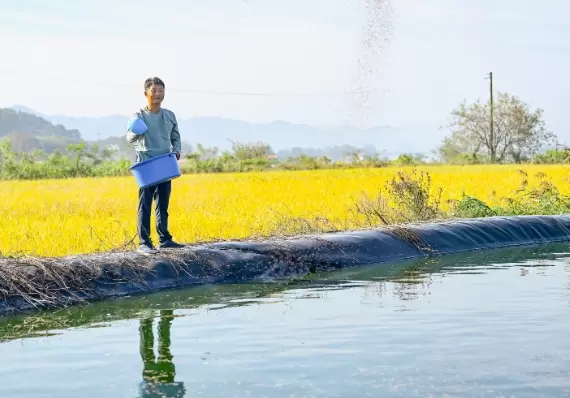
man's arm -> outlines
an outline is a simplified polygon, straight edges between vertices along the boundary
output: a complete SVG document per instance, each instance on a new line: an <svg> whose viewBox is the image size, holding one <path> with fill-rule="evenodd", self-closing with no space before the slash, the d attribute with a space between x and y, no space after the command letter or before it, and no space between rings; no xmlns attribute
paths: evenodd
<svg viewBox="0 0 570 398"><path fill-rule="evenodd" d="M126 137L127 142L130 144L132 144L139 139L140 136L131 131L130 128L127 128ZM134 118L138 117L138 114L135 113L135 114L131 116Z"/></svg>
<svg viewBox="0 0 570 398"><path fill-rule="evenodd" d="M178 125L176 117L174 113L171 113L172 119L174 126L171 133L171 143L173 150L173 152L177 153L179 155L181 151L181 139Z"/></svg>

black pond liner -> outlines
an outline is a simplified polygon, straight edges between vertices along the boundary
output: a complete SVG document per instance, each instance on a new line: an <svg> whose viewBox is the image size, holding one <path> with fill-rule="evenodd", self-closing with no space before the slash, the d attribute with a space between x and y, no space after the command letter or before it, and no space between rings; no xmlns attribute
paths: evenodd
<svg viewBox="0 0 570 398"><path fill-rule="evenodd" d="M255 282L269 282L302 277L311 273L335 270L355 266L370 265L473 251L570 241L570 215L495 217L392 226L379 229L277 239L255 242L222 242L165 251L150 257L133 252L121 252L94 254L46 259L1 259L0 267L9 267L12 275L19 272L22 280L30 281L31 287L23 281L21 289L10 290L13 294L5 295L0 301L0 315L58 307L63 307L88 301L157 291L201 284L211 284ZM0 289L8 284L14 281L4 281L0 276Z"/></svg>

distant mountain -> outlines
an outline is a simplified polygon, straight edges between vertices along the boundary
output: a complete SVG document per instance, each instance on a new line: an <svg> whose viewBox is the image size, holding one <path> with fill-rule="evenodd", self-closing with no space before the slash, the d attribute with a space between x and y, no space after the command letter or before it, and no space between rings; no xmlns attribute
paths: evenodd
<svg viewBox="0 0 570 398"><path fill-rule="evenodd" d="M9 108L17 111L31 114L40 117L41 117L45 116L31 108L27 107L23 105L15 105Z"/></svg>
<svg viewBox="0 0 570 398"><path fill-rule="evenodd" d="M80 142L82 138L79 130L73 129L68 130L62 125L54 124L35 114L7 108L0 108L0 138L9 137L12 143L12 147L15 151L22 152L27 152L39 149L49 153L55 149L64 147L68 144Z"/></svg>
<svg viewBox="0 0 570 398"><path fill-rule="evenodd" d="M231 147L231 141L248 142L263 141L269 143L276 152L294 147L319 148L349 144L355 147L373 146L393 156L403 152L409 153L428 152L442 140L442 132L432 129L405 129L388 126L380 126L363 129L348 125L329 128L316 127L303 124L296 124L285 121L276 121L269 123L255 123L218 117L193 117L187 119L179 118L179 125L183 141L194 145L200 143L207 147L215 146L223 150ZM128 119L127 115L113 115L98 117L73 117L62 115L46 115L22 105L14 105L14 109L40 116L55 124L61 124L67 128L79 130L83 138L90 141L103 140L112 137L123 137Z"/></svg>

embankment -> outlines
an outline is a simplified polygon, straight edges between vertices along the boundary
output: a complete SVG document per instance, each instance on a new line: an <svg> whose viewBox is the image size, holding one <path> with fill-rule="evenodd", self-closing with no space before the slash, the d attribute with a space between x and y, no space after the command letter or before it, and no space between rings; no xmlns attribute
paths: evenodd
<svg viewBox="0 0 570 398"><path fill-rule="evenodd" d="M251 281L271 281L301 277L311 273L327 271L360 265L367 265L470 251L570 241L570 215L534 216L499 217L396 226L379 229L271 240L260 242L223 242L166 251L151 257L131 252L123 252L52 258L0 259L0 314L68 306L88 301L175 288L197 284L236 283Z"/></svg>

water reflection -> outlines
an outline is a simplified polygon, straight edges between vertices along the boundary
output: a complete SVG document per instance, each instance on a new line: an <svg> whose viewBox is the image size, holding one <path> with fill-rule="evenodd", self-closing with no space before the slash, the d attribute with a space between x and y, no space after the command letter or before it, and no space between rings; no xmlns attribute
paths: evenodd
<svg viewBox="0 0 570 398"><path fill-rule="evenodd" d="M150 317L140 319L139 333L140 339L140 354L143 364L142 378L143 380L140 385L139 398L180 398L185 396L186 390L184 383L175 381L176 371L173 360L173 356L170 349L171 343L171 327L174 317L173 310L159 310L160 315L157 329L158 333L158 356L155 356L153 322L154 318Z"/></svg>
<svg viewBox="0 0 570 398"><path fill-rule="evenodd" d="M327 291L357 288L364 290L364 300L392 295L405 303L430 293L431 286L454 274L480 274L520 266L522 276L526 276L531 268L534 273L552 266L560 260L570 258L568 242L532 247L516 247L480 252L469 252L441 257L404 261L373 266L357 267L311 275L293 281L274 283L247 283L234 285L198 286L190 288L93 303L85 306L53 311L44 311L36 314L0 317L0 344L15 339L54 335L72 328L106 326L117 320L152 318L157 310L178 309L187 314L191 311L211 311L251 305L266 305L294 299L323 298ZM382 299L377 303L382 306Z"/></svg>

